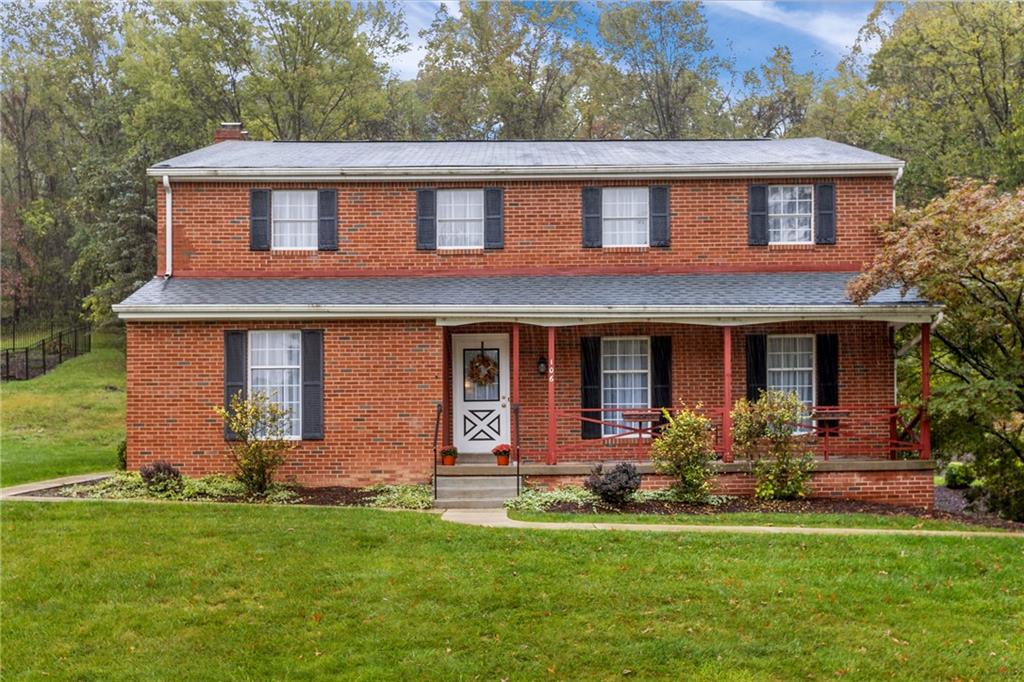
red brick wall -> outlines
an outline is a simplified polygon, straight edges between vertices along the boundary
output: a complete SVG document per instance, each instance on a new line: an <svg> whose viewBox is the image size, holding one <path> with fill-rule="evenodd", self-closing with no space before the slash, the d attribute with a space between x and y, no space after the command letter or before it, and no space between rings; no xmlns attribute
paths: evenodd
<svg viewBox="0 0 1024 682"><path fill-rule="evenodd" d="M580 337L672 335L672 393L674 402L721 411L723 378L723 328L709 326L633 323L625 324L566 327L556 329L555 383L557 408L569 410L580 408ZM884 407L893 403L893 353L886 322L797 322L733 328L733 399L746 396L745 336L749 333L780 333L793 334L836 333L839 337L839 392L841 405L862 405L870 402ZM533 461L543 461L547 432L547 380L536 372L537 358L547 355L547 329L523 324L520 335L521 444ZM558 447L564 450L563 461L599 461L607 459L647 460L647 446L637 449L635 440L619 439L615 441L581 440L579 418L565 417L558 421ZM885 440L888 436L888 424L881 410L858 406L843 423L843 435L838 444L857 456L886 457ZM449 334L510 332L510 325L484 324L450 328ZM446 375L446 413L450 414L450 367ZM451 417L446 420L446 440L451 441Z"/></svg>
<svg viewBox="0 0 1024 682"><path fill-rule="evenodd" d="M931 509L934 504L933 472L929 470L905 470L901 471L821 471L812 474L810 499L851 499L899 506ZM752 496L756 480L752 475L744 473L727 473L718 475L715 480L714 493L737 496ZM549 490L568 485L582 485L585 476L551 476L535 475L527 477L528 485ZM656 475L643 476L642 488L647 489L666 487L672 483L667 477Z"/></svg>
<svg viewBox="0 0 1024 682"><path fill-rule="evenodd" d="M436 402L441 396L443 332L431 322L407 321L312 321L299 324L200 322L175 323L127 322L127 387L128 463L130 470L156 460L170 461L190 476L230 471L222 422L212 410L224 400L224 329L311 328L324 329L325 440L301 442L282 471L282 477L310 484L335 484L364 485L377 482L427 482L432 472L431 450Z"/></svg>
<svg viewBox="0 0 1024 682"><path fill-rule="evenodd" d="M871 257L879 245L877 226L889 217L892 207L892 179L888 177L822 178L836 183L837 243L833 245L751 247L747 245L747 188L752 179L671 180L671 247L667 249L582 249L581 187L594 183L579 181L520 181L468 183L428 183L439 188L498 186L505 187L505 249L492 251L441 252L415 250L415 191L425 183L278 183L262 184L225 182L173 183L175 275L182 276L240 276L260 274L329 276L349 272L401 271L434 272L461 270L516 271L526 269L578 269L649 268L699 270L730 268L744 270L772 269L853 270ZM278 188L338 188L339 246L338 252L251 252L248 245L249 188L268 186ZM158 272L164 271L164 190L158 186ZM605 186L651 183L609 182ZM788 182L779 178L765 182Z"/></svg>

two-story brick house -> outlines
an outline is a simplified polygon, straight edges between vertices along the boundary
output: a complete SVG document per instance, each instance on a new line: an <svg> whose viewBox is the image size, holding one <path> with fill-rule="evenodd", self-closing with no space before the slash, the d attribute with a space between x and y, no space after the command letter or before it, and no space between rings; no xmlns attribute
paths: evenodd
<svg viewBox="0 0 1024 682"><path fill-rule="evenodd" d="M439 472L449 477L503 474L487 453L498 443L513 443L526 480L543 485L578 479L592 462L633 460L648 468L649 436L662 406L700 403L715 422L723 490L741 492L753 486L745 462L733 462L728 406L767 387L796 392L809 408L808 443L819 457L814 493L930 506L931 482L927 418L909 421L896 410L893 333L899 325L921 325L924 350L937 308L909 293L887 290L859 307L847 299L845 285L880 247L878 226L890 216L902 161L820 139L709 141L423 142L284 143L246 141L234 125L221 130L219 143L158 164L148 171L159 182L158 239L161 246L155 278L114 308L127 326L129 466L165 459L196 475L228 470L226 434L213 409L237 392L266 391L292 411L291 435L299 442L283 473L307 484L361 485L376 482L427 482L435 472L437 444L454 444L466 457Z"/></svg>

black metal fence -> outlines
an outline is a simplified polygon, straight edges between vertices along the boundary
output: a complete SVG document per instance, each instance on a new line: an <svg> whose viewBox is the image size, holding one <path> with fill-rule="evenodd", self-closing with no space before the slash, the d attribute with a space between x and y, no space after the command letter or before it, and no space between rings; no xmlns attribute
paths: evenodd
<svg viewBox="0 0 1024 682"><path fill-rule="evenodd" d="M46 373L66 360L91 351L91 328L83 326L78 326L63 330L25 347L5 349L0 353L0 381L31 379Z"/></svg>

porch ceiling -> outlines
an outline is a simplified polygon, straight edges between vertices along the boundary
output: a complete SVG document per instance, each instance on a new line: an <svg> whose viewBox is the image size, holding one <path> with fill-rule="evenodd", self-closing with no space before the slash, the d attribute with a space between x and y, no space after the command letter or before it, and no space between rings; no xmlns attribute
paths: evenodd
<svg viewBox="0 0 1024 682"><path fill-rule="evenodd" d="M427 318L447 326L486 321L515 321L552 327L622 321L653 321L726 326L788 320L854 319L912 323L930 321L940 308L921 299L914 290L903 294L896 287L882 291L863 305L854 305L846 295L846 285L857 273L843 272L794 272L782 273L664 274L493 276L444 276L340 278L231 279L189 278L153 279L113 309L124 319L226 319Z"/></svg>

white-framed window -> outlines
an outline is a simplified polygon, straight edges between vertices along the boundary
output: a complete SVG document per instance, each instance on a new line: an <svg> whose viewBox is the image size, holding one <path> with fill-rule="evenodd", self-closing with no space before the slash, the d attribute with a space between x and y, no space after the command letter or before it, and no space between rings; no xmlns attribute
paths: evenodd
<svg viewBox="0 0 1024 682"><path fill-rule="evenodd" d="M617 187L602 189L602 245L608 247L643 247L649 245L649 187Z"/></svg>
<svg viewBox="0 0 1024 682"><path fill-rule="evenodd" d="M288 412L288 426L286 436L297 439L301 437L301 331L249 331L249 394L262 392Z"/></svg>
<svg viewBox="0 0 1024 682"><path fill-rule="evenodd" d="M437 208L437 249L484 248L484 191L480 189L471 190L438 190L436 194Z"/></svg>
<svg viewBox="0 0 1024 682"><path fill-rule="evenodd" d="M275 190L271 193L272 210L271 247L276 250L316 250L318 246L318 207L316 190L293 190L281 191Z"/></svg>
<svg viewBox="0 0 1024 682"><path fill-rule="evenodd" d="M769 243L811 243L813 235L813 185L769 185L768 190L768 233Z"/></svg>
<svg viewBox="0 0 1024 682"><path fill-rule="evenodd" d="M623 418L632 410L650 408L650 337L609 337L601 339L602 385L602 421L611 423L602 424L602 432L605 437L622 433L626 430L614 426L614 423L626 423L633 428L641 425L634 422L628 422Z"/></svg>
<svg viewBox="0 0 1024 682"><path fill-rule="evenodd" d="M809 411L814 405L815 397L815 337L811 335L769 335L767 339L767 386L769 390L795 393Z"/></svg>

